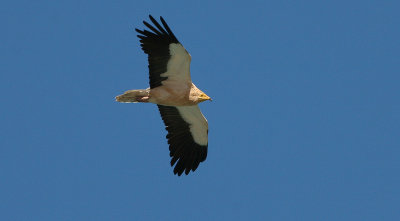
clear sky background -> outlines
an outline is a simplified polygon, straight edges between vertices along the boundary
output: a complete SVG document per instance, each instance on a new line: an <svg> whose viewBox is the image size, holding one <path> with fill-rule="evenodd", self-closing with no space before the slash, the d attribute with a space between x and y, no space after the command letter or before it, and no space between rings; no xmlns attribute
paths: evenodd
<svg viewBox="0 0 400 221"><path fill-rule="evenodd" d="M0 9L0 107L0 220L308 220L400 220L400 1L189 1L37 1L2 1ZM122 104L114 101L114 97L129 89L148 87L147 58L140 48L134 27L144 28L142 22L150 13L155 17L163 16L181 42L192 55L192 78L196 85L213 98L213 102L204 102L200 106L209 123L209 150L207 160L192 174L180 177L173 175L164 126L155 104Z"/></svg>

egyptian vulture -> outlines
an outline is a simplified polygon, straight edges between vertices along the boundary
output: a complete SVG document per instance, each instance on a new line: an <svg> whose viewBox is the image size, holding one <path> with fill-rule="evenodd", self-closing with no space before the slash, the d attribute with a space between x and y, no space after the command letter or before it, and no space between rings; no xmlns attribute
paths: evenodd
<svg viewBox="0 0 400 221"><path fill-rule="evenodd" d="M184 172L187 176L190 171L195 171L201 162L205 160L207 156L208 140L208 123L198 107L198 103L212 99L199 89L191 82L190 69L191 56L177 39L163 18L159 17L163 26L162 26L150 15L149 17L153 25L143 20L143 24L150 30L144 30L134 29L139 33L138 37L140 40L142 50L148 55L149 79L150 88L138 90L128 90L123 94L116 97L116 101L124 103L137 103L137 102L157 104L160 113L168 132L166 138L168 140L171 160L170 165L175 166L173 172L179 176Z"/></svg>

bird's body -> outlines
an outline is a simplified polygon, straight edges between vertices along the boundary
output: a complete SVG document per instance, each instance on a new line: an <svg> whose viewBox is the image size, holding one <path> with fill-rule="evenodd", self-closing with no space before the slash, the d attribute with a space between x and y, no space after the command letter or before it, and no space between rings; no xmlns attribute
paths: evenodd
<svg viewBox="0 0 400 221"><path fill-rule="evenodd" d="M208 125L207 121L202 114L197 104L203 101L212 99L199 89L192 83L190 75L190 66L191 56L179 42L174 35L162 17L160 18L164 28L151 16L149 16L155 27L144 21L144 23L152 32L145 30L142 31L137 29L143 51L148 54L150 83L150 88L138 90L130 90L116 97L117 102L130 103L135 103L137 102L157 104L162 118L166 126L168 133L167 138L170 145L171 167L175 164L174 173L180 175L184 172L188 174L190 170L195 171L200 163L206 159L208 144Z"/></svg>
<svg viewBox="0 0 400 221"><path fill-rule="evenodd" d="M204 97L204 93L193 84L189 85L181 85L178 83L171 83L151 89L150 88L139 90L131 90L127 91L122 95L117 96L116 99L118 102L127 103L133 103L140 102L147 103L147 102L161 105L172 106L188 106L195 105L203 101L208 99Z"/></svg>

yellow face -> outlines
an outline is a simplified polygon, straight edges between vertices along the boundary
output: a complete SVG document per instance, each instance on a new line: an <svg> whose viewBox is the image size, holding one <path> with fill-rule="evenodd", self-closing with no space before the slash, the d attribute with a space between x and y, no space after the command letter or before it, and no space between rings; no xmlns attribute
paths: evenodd
<svg viewBox="0 0 400 221"><path fill-rule="evenodd" d="M199 96L199 100L200 102L208 100L212 101L212 100L209 96L204 93L201 93Z"/></svg>

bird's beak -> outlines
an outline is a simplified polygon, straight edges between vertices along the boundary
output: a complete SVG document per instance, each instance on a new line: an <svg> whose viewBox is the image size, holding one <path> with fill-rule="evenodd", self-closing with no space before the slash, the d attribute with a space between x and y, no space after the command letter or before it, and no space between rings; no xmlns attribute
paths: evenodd
<svg viewBox="0 0 400 221"><path fill-rule="evenodd" d="M212 100L209 96L204 93L203 92L200 96L201 100L204 101L208 100L212 101Z"/></svg>

